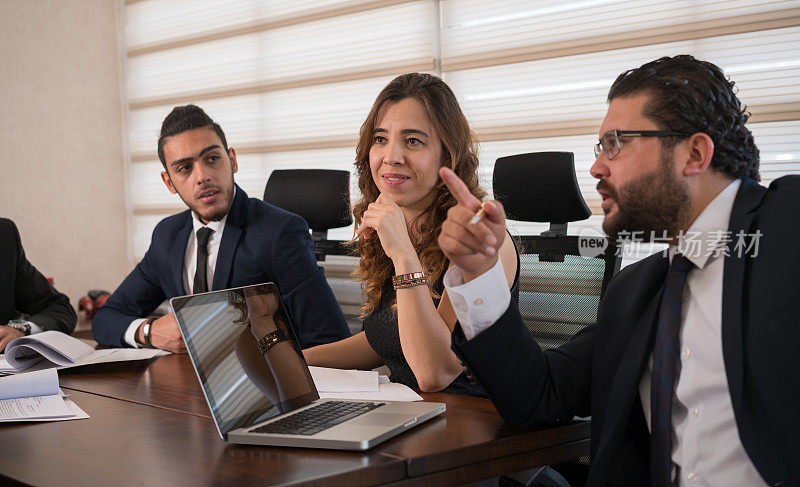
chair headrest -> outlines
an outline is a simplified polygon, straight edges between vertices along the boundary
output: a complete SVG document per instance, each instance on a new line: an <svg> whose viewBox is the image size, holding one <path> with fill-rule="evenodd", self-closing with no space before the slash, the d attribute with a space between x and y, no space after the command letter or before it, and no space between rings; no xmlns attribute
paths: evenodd
<svg viewBox="0 0 800 487"><path fill-rule="evenodd" d="M498 158L494 167L493 180L493 190L495 198L502 203L509 219L521 221L561 223L572 222L587 219L591 213L581 194L576 177L573 152L537 152Z"/></svg>
<svg viewBox="0 0 800 487"><path fill-rule="evenodd" d="M264 201L302 216L313 231L325 231L332 228L345 227L353 222L350 209L350 173L345 170L301 169L275 170L271 173L264 192Z"/></svg>

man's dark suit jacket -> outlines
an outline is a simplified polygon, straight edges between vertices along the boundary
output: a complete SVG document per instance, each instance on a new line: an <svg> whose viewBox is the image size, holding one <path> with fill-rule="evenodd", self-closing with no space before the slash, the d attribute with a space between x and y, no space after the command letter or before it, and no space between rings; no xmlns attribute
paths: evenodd
<svg viewBox="0 0 800 487"><path fill-rule="evenodd" d="M26 258L17 228L11 220L0 218L0 325L18 317L17 313L21 312L29 315L26 319L47 330L57 330L68 334L72 332L76 326L77 316L67 297L54 289L47 280Z"/></svg>
<svg viewBox="0 0 800 487"><path fill-rule="evenodd" d="M610 283L598 311L597 324L587 327L560 348L542 352L528 332L516 307L511 306L496 323L468 342L457 325L453 339L456 352L483 383L503 417L511 423L533 424L571 421L574 415L592 417L591 465L588 485L649 485L649 434L639 397L640 379L649 359L668 260L661 252L623 269ZM800 176L787 176L774 181L767 190L751 179L744 179L736 196L729 225L734 246L738 231L751 234L762 232L756 257L737 258L735 250L724 261L721 331L724 363L739 436L750 459L769 485L800 486L800 285ZM496 360L501 349L505 360Z"/></svg>
<svg viewBox="0 0 800 487"><path fill-rule="evenodd" d="M317 264L307 224L301 217L259 200L250 198L236 185L236 193L228 214L218 253L212 286L212 291L272 281L277 285L295 327L295 332L303 348L339 340L350 336L346 322L321 269ZM188 240L193 228L191 210L161 220L154 230L150 246L144 257L99 310L92 323L93 335L100 344L125 348L124 334L133 320L145 317L166 299L187 294L183 284L184 260Z"/></svg>

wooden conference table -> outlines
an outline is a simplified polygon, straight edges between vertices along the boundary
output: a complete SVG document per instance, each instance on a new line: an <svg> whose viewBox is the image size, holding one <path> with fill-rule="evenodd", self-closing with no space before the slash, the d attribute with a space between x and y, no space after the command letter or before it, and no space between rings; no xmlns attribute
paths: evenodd
<svg viewBox="0 0 800 487"><path fill-rule="evenodd" d="M146 362L103 364L59 373L61 386L91 419L0 426L0 484L57 486L142 485L194 486L209 485L459 485L537 466L564 461L589 453L589 422L550 428L520 427L503 422L490 400L438 393L421 395L427 400L447 403L447 411L441 416L365 452L351 452L225 444L220 440L187 355L169 355Z"/></svg>

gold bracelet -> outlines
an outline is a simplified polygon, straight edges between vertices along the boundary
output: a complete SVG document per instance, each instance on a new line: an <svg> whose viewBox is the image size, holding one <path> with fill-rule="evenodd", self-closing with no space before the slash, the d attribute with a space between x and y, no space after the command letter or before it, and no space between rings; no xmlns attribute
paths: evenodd
<svg viewBox="0 0 800 487"><path fill-rule="evenodd" d="M287 337L285 333L282 329L277 329L272 332L267 334L258 341L258 347L259 351L262 355L279 342L283 341L287 341Z"/></svg>
<svg viewBox="0 0 800 487"><path fill-rule="evenodd" d="M395 290L413 287L425 284L428 284L429 280L426 272L415 272L394 276L392 278L393 286Z"/></svg>

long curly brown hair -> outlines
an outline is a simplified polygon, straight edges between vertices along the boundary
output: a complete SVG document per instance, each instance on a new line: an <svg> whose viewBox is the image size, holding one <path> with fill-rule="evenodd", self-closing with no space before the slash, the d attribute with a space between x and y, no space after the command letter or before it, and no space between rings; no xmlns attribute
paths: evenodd
<svg viewBox="0 0 800 487"><path fill-rule="evenodd" d="M407 98L413 98L423 105L442 144L442 154L441 165L449 167L464 181L472 194L481 200L486 194L478 183L478 160L475 134L471 130L454 94L447 84L436 76L422 73L408 73L399 76L393 80L380 92L360 130L356 153L355 167L358 175L358 184L362 197L353 208L356 229L360 224L369 204L375 201L380 193L373 179L370 167L369 154L373 141L373 132L384 107L388 103L396 103ZM450 207L457 203L445 185L440 181L433 190L437 194L430 206L411 222L411 239L423 268L428 274L431 283L437 283L446 269L446 258L439 248L437 240ZM359 266L353 275L360 280L367 299L362 308L363 316L369 315L380 303L384 285L394 273L393 263L384 253L378 238L361 238L354 241L354 246L361 256ZM431 289L432 298L439 299L438 293Z"/></svg>

